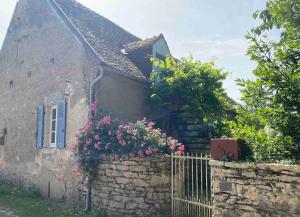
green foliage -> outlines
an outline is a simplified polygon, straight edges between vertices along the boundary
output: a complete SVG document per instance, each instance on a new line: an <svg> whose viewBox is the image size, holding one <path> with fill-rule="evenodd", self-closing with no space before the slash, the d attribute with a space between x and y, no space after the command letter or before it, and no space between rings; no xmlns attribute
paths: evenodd
<svg viewBox="0 0 300 217"><path fill-rule="evenodd" d="M238 84L242 87L242 100L246 103L244 107L239 109L239 113L236 123L231 123L232 131L235 137L244 138L252 148L255 160L268 160L275 161L287 159L295 159L299 154L300 132L300 66L299 62L300 56L300 3L296 0L268 0L265 10L254 13L254 18L259 18L262 22L260 25L253 29L246 36L250 44L247 54L253 60L257 62L257 65L253 72L256 77L255 81L245 80L238 80ZM281 32L279 40L271 39L270 34L272 29L276 29Z"/></svg>
<svg viewBox="0 0 300 217"><path fill-rule="evenodd" d="M53 202L47 201L40 197L36 188L28 189L25 190L22 186L9 184L0 182L0 208L10 209L16 215L24 217L96 217L96 214L85 214L78 210L71 209L67 209L60 203Z"/></svg>
<svg viewBox="0 0 300 217"><path fill-rule="evenodd" d="M156 70L151 75L151 81L150 102L153 108L158 111L162 109L171 111L175 107L181 105L187 106L187 110L194 118L202 121L203 125L210 126L213 131L214 136L221 136L225 134L226 125L224 120L227 118L227 110L229 107L228 98L222 85L227 73L222 72L222 70L215 67L212 62L205 63L195 60L191 57L182 59L177 61L171 57L168 57L163 61L155 59L152 60Z"/></svg>

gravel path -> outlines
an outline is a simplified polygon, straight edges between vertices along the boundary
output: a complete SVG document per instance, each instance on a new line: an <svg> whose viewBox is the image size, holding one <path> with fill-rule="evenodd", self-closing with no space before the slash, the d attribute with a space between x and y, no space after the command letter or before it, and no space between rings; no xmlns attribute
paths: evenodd
<svg viewBox="0 0 300 217"><path fill-rule="evenodd" d="M5 208L0 206L0 217L18 217L18 216L13 214L13 212Z"/></svg>

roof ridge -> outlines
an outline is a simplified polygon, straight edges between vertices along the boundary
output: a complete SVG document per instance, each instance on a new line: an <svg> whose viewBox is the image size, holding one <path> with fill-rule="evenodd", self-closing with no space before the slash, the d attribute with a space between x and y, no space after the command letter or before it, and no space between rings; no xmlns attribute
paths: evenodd
<svg viewBox="0 0 300 217"><path fill-rule="evenodd" d="M113 25L113 27L118 28L118 29L123 31L134 38L134 40L142 40L137 36L135 35L123 28L119 25L102 15L94 11L90 8L89 8L76 0L55 0L55 2L62 1L67 1L71 2L74 6L78 6L77 7L87 11L88 12L99 18L100 18Z"/></svg>
<svg viewBox="0 0 300 217"><path fill-rule="evenodd" d="M142 48L146 47L151 46L155 43L161 38L164 37L162 33L158 34L160 35L151 36L153 37L148 38L133 42L128 43L124 45L123 46L123 52L128 53L133 52L141 48Z"/></svg>

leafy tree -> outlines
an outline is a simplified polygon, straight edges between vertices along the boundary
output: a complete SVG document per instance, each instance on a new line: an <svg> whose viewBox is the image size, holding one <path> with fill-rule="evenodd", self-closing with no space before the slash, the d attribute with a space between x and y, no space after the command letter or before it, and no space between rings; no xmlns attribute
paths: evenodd
<svg viewBox="0 0 300 217"><path fill-rule="evenodd" d="M170 112L180 106L184 105L193 118L200 120L204 126L209 126L213 131L214 136L220 136L224 134L226 130L225 121L227 114L227 110L229 107L228 98L222 85L227 73L222 72L222 70L214 67L212 62L205 63L195 60L191 57L182 59L178 61L169 56L164 61L160 60L153 60L155 68L154 72L151 75L151 80L152 82L150 94L150 101L154 108L159 111L166 110Z"/></svg>
<svg viewBox="0 0 300 217"><path fill-rule="evenodd" d="M272 160L295 159L299 154L300 132L300 66L299 62L300 56L300 4L299 0L268 0L265 10L255 12L253 17L260 20L261 24L251 30L246 36L250 45L247 52L248 56L258 64L253 72L256 78L254 81L248 80L238 80L238 84L242 87L242 99L246 105L239 112L236 123L232 123L233 133L235 137L244 138L252 148L255 160ZM273 30L281 32L279 40L271 37Z"/></svg>

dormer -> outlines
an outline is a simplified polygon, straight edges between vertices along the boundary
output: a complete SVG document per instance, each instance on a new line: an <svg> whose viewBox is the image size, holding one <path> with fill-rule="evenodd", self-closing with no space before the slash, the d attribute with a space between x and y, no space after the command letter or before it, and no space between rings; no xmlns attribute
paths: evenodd
<svg viewBox="0 0 300 217"><path fill-rule="evenodd" d="M130 59L142 72L145 76L145 77L149 78L150 74L153 70L153 65L150 59L152 57L159 59L165 59L166 56L170 55L170 51L166 41L163 35L161 33L159 36L155 36L153 37L148 39L142 40L124 45L122 50L121 51L122 53L127 55Z"/></svg>

